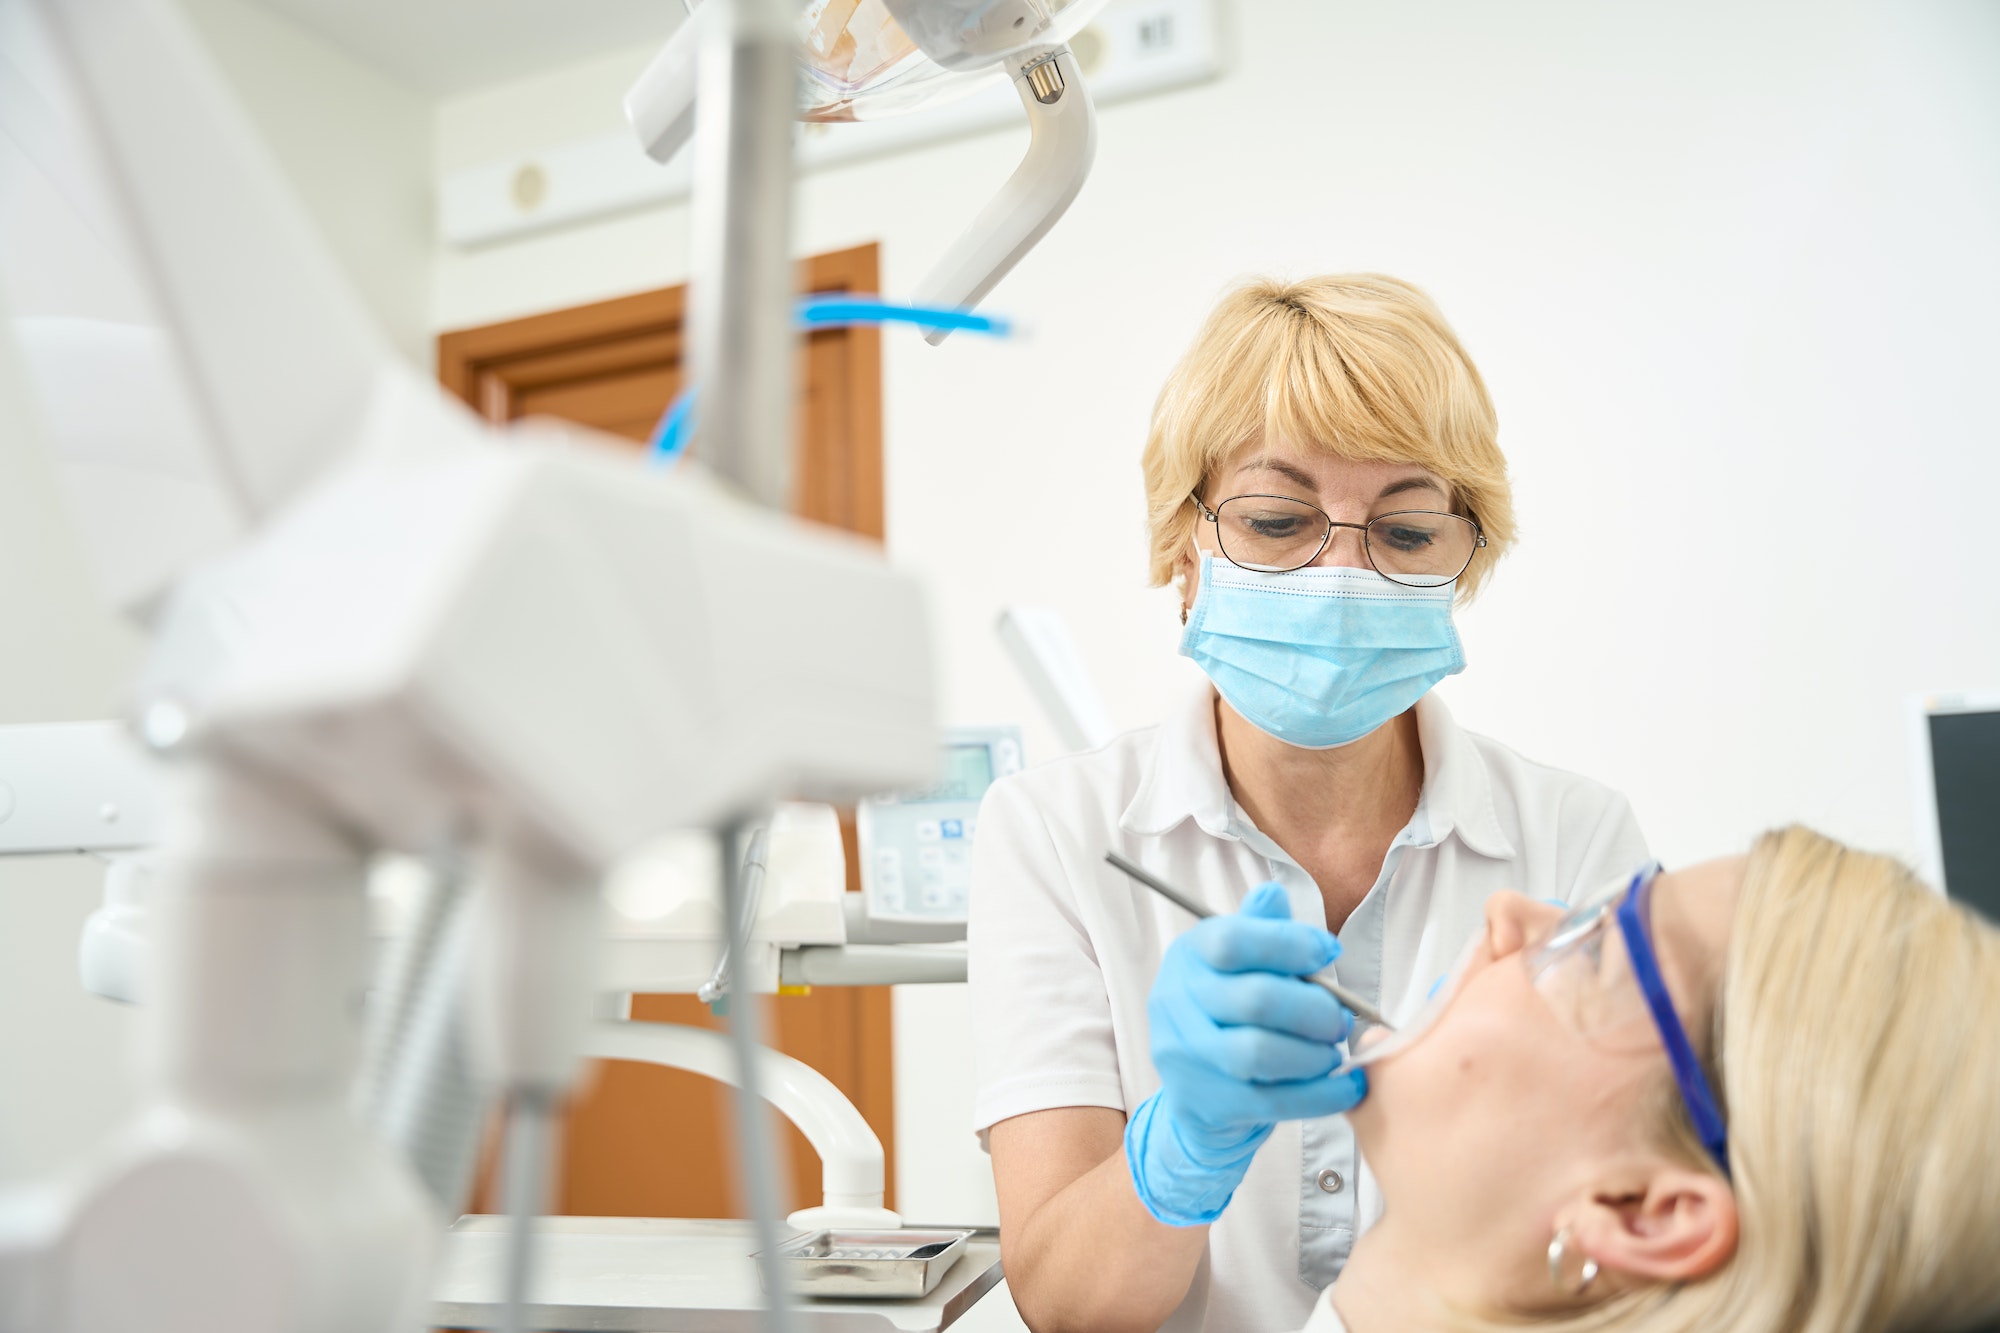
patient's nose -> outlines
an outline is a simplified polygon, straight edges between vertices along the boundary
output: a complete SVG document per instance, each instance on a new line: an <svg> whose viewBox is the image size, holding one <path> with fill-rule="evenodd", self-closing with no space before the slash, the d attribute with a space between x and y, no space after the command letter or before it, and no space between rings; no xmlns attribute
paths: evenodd
<svg viewBox="0 0 2000 1333"><path fill-rule="evenodd" d="M1549 902L1533 900L1515 891L1502 891L1489 896L1485 908L1489 951L1495 959L1517 953L1531 940L1544 935L1565 910Z"/></svg>

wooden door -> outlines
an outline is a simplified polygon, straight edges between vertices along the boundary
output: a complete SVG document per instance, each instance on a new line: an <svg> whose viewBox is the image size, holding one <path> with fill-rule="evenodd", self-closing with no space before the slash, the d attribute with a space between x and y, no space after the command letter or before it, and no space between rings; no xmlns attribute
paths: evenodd
<svg viewBox="0 0 2000 1333"><path fill-rule="evenodd" d="M439 341L439 375L445 386L495 423L533 414L560 416L643 444L683 382L685 287L675 287L443 335ZM726 1089L690 1073L609 1061L568 1109L557 1211L585 1215L725 1217L746 1215L734 1189ZM814 331L804 341L799 370L800 408L796 513L880 540L883 516L879 333L871 327ZM893 1201L894 1169L890 1005L888 988L834 988L774 998L764 1008L766 1040L825 1074L852 1100L884 1143ZM802 292L877 292L878 251L873 245L812 258L799 266ZM820 1202L819 1163L803 1136L785 1124L791 1169L787 1211ZM692 995L633 996L634 1019L720 1026ZM849 891L859 888L851 820L846 820Z"/></svg>

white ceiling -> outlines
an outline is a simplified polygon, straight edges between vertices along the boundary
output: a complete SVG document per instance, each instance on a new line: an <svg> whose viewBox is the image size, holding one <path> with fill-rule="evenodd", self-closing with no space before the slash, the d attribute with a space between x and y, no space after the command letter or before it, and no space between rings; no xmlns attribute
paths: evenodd
<svg viewBox="0 0 2000 1333"><path fill-rule="evenodd" d="M622 48L663 40L684 18L683 0L252 0L266 10L286 16L412 89L432 95L449 95L513 79Z"/></svg>

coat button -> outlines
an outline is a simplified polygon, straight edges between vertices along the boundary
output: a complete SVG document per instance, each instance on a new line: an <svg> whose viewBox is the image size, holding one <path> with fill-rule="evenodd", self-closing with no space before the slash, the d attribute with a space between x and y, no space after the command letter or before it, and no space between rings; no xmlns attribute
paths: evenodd
<svg viewBox="0 0 2000 1333"><path fill-rule="evenodd" d="M1344 1182L1342 1176L1336 1171L1328 1168L1319 1172L1316 1178L1318 1187L1327 1194L1337 1194L1344 1188Z"/></svg>

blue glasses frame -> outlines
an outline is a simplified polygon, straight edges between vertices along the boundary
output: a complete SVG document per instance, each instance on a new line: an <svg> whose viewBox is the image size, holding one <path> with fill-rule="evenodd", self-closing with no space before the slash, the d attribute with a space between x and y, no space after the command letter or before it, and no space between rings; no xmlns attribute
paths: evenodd
<svg viewBox="0 0 2000 1333"><path fill-rule="evenodd" d="M1716 1097L1676 1011L1661 972L1650 933L1650 893L1661 867L1656 863L1636 873L1619 903L1616 915L1638 985L1665 1048L1680 1093L1700 1140L1727 1179L1729 1175L1726 1126Z"/></svg>

